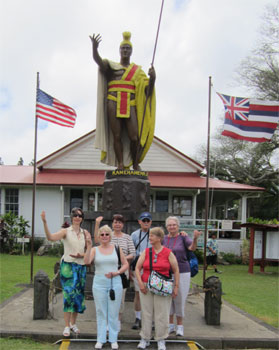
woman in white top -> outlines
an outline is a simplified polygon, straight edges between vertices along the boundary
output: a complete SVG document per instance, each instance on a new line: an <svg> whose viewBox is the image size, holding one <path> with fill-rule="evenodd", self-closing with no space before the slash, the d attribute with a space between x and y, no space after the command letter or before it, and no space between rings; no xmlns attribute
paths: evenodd
<svg viewBox="0 0 279 350"><path fill-rule="evenodd" d="M69 338L71 329L76 334L81 333L76 325L76 321L78 313L83 313L85 309L84 292L86 277L86 267L84 263L85 245L85 234L90 235L89 232L80 227L84 217L83 211L79 208L73 208L71 212L71 217L72 225L67 228L61 228L58 232L51 234L47 224L45 211L42 211L41 216L44 226L46 237L49 241L55 241L62 240L64 247L64 253L60 267L60 278L63 290L64 306L64 314L65 328L62 335Z"/></svg>
<svg viewBox="0 0 279 350"><path fill-rule="evenodd" d="M92 242L90 233L86 234L86 245L87 247L84 259L85 264L89 264L94 260L95 268L95 274L92 289L96 308L97 328L97 342L95 346L96 349L101 349L103 345L107 340L107 328L108 326L109 340L112 349L118 349L118 317L123 289L120 274L126 271L129 266L121 248L119 249L120 253L121 266L118 270L118 257L116 252L115 245L111 243L112 235L112 231L109 226L105 225L98 230L98 238L100 245L96 247L92 247Z"/></svg>
<svg viewBox="0 0 279 350"><path fill-rule="evenodd" d="M121 248L129 264L134 259L136 255L135 247L131 236L127 234L122 231L124 227L125 220L122 214L114 214L112 218L112 227L113 231L112 236L112 243ZM120 332L121 326L121 318L124 311L125 301L126 289L123 289L121 305L119 313L119 318L118 327ZM100 225L101 221L104 220L102 216L96 218L95 224L94 237L95 243L99 243L98 232ZM126 275L129 279L129 274L127 270Z"/></svg>

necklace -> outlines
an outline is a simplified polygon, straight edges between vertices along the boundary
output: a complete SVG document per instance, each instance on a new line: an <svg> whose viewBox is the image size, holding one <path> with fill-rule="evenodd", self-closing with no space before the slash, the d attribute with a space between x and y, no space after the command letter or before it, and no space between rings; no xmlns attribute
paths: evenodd
<svg viewBox="0 0 279 350"><path fill-rule="evenodd" d="M73 227L73 230L77 236L78 238L80 235L81 231L80 227L78 231L76 231Z"/></svg>
<svg viewBox="0 0 279 350"><path fill-rule="evenodd" d="M162 245L158 251L154 250L156 249L154 248L153 247L155 254L159 255L158 254L162 251L163 247Z"/></svg>

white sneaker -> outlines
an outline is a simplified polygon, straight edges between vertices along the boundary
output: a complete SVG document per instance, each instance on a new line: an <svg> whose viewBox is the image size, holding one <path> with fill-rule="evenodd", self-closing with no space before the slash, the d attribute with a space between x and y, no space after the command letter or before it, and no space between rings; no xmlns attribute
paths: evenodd
<svg viewBox="0 0 279 350"><path fill-rule="evenodd" d="M175 325L173 324L169 324L169 334L173 333L174 331L175 333Z"/></svg>
<svg viewBox="0 0 279 350"><path fill-rule="evenodd" d="M160 340L157 342L158 348L158 350L166 350L165 340Z"/></svg>
<svg viewBox="0 0 279 350"><path fill-rule="evenodd" d="M184 336L184 330L182 325L178 325L177 327L176 334L178 336Z"/></svg>
<svg viewBox="0 0 279 350"><path fill-rule="evenodd" d="M112 344L111 342L111 349L118 349L119 347L117 342L113 342Z"/></svg>
<svg viewBox="0 0 279 350"><path fill-rule="evenodd" d="M98 341L95 345L95 349L102 349L103 344L99 342Z"/></svg>
<svg viewBox="0 0 279 350"><path fill-rule="evenodd" d="M146 339L141 339L141 340L137 347L139 349L146 349L146 346L147 348L150 344L150 341L144 340Z"/></svg>

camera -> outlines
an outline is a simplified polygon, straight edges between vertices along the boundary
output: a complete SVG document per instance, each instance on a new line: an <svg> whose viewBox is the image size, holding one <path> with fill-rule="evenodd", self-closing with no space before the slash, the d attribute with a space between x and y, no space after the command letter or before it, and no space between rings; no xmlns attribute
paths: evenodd
<svg viewBox="0 0 279 350"><path fill-rule="evenodd" d="M111 300L115 300L115 291L112 289L111 288L109 292L110 298Z"/></svg>

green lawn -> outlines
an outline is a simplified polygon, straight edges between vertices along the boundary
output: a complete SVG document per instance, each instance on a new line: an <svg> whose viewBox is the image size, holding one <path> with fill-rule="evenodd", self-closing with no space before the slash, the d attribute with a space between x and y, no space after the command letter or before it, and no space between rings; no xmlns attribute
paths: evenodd
<svg viewBox="0 0 279 350"><path fill-rule="evenodd" d="M59 345L54 345L47 343L36 342L30 339L24 339L26 338L21 339L5 338L0 338L0 349L3 350L57 350L59 349Z"/></svg>
<svg viewBox="0 0 279 350"><path fill-rule="evenodd" d="M244 265L230 265L228 266L217 266L224 273L220 274L215 274L212 269L207 271L206 278L214 274L219 277L222 284L223 295L223 299L245 311L250 314L275 327L279 327L279 278L279 271L278 266L266 266L264 274L260 272L259 266L254 266L254 274L248 274L248 266ZM198 275L192 279L193 282L201 286L202 285L203 271L201 270Z"/></svg>
<svg viewBox="0 0 279 350"><path fill-rule="evenodd" d="M30 255L28 256L16 255L0 254L0 280L1 284L0 291L0 303L18 292L24 288L20 287L16 287L17 284L26 284L30 283L31 277L31 259ZM36 274L39 270L44 270L48 275L51 280L54 276L54 266L57 261L59 261L59 257L37 256L34 255L33 266L33 281Z"/></svg>
<svg viewBox="0 0 279 350"><path fill-rule="evenodd" d="M265 274L260 274L258 265L254 267L254 275L248 274L248 266L242 265L219 266L223 273L218 275L222 283L223 294L223 299L269 324L275 327L279 327L279 315L278 310L279 306L279 272L278 267L272 266L266 267ZM5 254L0 254L0 280L1 284L0 291L0 302L1 302L23 289L20 287L15 287L16 284L26 284L30 283L30 256L13 256ZM19 349L23 350L28 349L44 350L53 349L58 349L58 347L47 344L38 343L30 340L19 340L3 339L0 339L0 349L7 350ZM44 270L48 275L51 280L54 276L53 268L55 263L59 258L55 257L41 256L43 257L34 256L34 277L38 270ZM201 270L196 277L192 279L195 284L202 285L203 270ZM207 270L206 278L214 274L213 270Z"/></svg>

